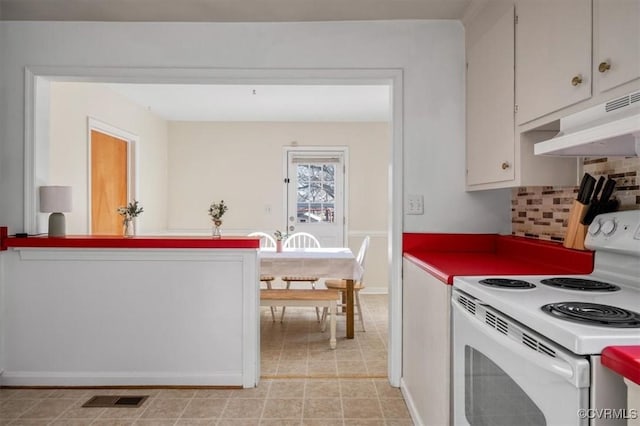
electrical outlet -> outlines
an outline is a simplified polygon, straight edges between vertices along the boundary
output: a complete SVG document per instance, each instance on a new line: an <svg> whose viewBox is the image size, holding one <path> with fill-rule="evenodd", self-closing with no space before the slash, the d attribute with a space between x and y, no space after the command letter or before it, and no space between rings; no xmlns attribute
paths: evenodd
<svg viewBox="0 0 640 426"><path fill-rule="evenodd" d="M407 197L406 214L416 215L420 215L424 214L424 210L423 195L408 195Z"/></svg>

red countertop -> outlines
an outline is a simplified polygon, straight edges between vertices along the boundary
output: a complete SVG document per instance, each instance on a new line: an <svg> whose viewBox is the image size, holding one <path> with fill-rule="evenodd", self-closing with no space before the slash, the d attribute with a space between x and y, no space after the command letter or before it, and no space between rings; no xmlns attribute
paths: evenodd
<svg viewBox="0 0 640 426"><path fill-rule="evenodd" d="M495 234L429 234L407 233L403 235L403 245L404 257L445 283L451 285L455 276L494 275L531 275L554 274L584 274L593 272L593 252L566 249L559 243L512 236L503 236Z"/></svg>
<svg viewBox="0 0 640 426"><path fill-rule="evenodd" d="M601 356L601 360L602 364L626 378L639 385L640 385L640 346L612 346L604 349Z"/></svg>
<svg viewBox="0 0 640 426"><path fill-rule="evenodd" d="M6 237L6 228L0 226L0 250L5 250L12 247L51 248L141 248L176 249L259 249L260 240L256 237L234 236L225 236L215 239L208 236L136 236L132 237L110 236L70 235L64 237L32 236L24 238Z"/></svg>

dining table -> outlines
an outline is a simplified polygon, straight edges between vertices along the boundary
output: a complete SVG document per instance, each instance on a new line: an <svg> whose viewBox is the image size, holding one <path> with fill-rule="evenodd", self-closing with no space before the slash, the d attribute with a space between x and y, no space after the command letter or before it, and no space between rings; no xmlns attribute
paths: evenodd
<svg viewBox="0 0 640 426"><path fill-rule="evenodd" d="M346 338L354 339L354 284L362 277L363 269L350 249L342 247L329 248L283 248L281 252L273 248L263 248L259 249L260 267L260 275L278 276L312 276L320 278L331 278L344 279L346 283L346 297L344 302L346 306Z"/></svg>

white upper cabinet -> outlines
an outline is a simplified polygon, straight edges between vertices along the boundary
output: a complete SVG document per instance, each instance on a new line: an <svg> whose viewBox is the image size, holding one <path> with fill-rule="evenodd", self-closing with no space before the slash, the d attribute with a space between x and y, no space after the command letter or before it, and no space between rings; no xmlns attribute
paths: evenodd
<svg viewBox="0 0 640 426"><path fill-rule="evenodd" d="M517 0L516 5L517 24L516 29L516 103L518 108L516 118L519 125L586 99L591 96L591 13L592 9L591 0Z"/></svg>
<svg viewBox="0 0 640 426"><path fill-rule="evenodd" d="M613 2L609 0L594 0L593 6L594 10L594 77L598 92L603 92L640 77L640 0L617 0Z"/></svg>
<svg viewBox="0 0 640 426"><path fill-rule="evenodd" d="M467 186L514 180L514 9L510 6L495 23L470 46L467 53Z"/></svg>

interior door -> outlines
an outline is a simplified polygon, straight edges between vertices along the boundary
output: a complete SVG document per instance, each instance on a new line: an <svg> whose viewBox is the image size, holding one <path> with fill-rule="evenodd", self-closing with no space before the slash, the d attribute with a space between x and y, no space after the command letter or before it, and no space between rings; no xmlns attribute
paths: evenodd
<svg viewBox="0 0 640 426"><path fill-rule="evenodd" d="M287 175L285 179L287 186L287 230L289 234L296 232L308 232L317 237L323 247L341 247L345 245L344 237L346 220L344 212L345 160L345 151L297 151L293 150L287 152Z"/></svg>
<svg viewBox="0 0 640 426"><path fill-rule="evenodd" d="M91 234L122 235L122 218L117 212L117 208L127 204L128 196L128 141L94 130L91 130Z"/></svg>

